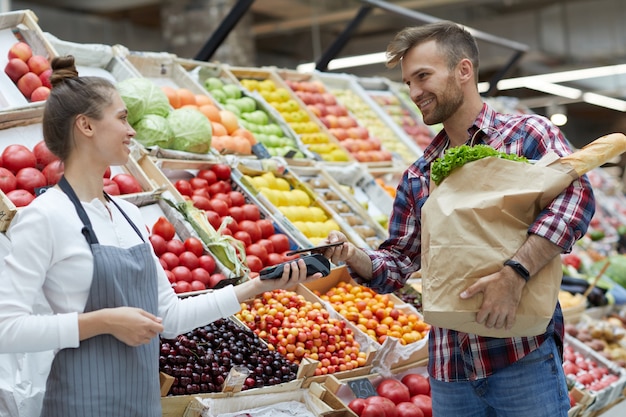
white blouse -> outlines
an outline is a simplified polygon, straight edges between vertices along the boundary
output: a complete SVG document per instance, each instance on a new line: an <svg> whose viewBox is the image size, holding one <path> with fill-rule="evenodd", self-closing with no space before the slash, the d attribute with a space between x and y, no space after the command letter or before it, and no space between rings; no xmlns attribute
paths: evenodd
<svg viewBox="0 0 626 417"><path fill-rule="evenodd" d="M27 352L62 349L79 346L78 313L83 312L88 297L93 271L93 257L89 246L81 231L83 225L68 197L59 189L51 188L17 213L6 233L11 242L11 249L0 274L0 353ZM234 314L241 309L232 286L198 296L181 299L175 294L156 256L154 257L158 272L159 316L163 318L164 331L162 337L171 338L212 321ZM141 239L116 207L111 203L103 204L98 198L82 204L89 217L100 244L127 248L141 243ZM117 197L117 203L139 228L148 243L148 230L138 207ZM40 315L35 307L42 296L48 303L54 315Z"/></svg>

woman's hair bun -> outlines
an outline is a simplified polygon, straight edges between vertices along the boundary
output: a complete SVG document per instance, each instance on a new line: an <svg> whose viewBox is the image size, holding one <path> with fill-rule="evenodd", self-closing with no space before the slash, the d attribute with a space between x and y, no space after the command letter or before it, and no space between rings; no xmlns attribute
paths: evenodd
<svg viewBox="0 0 626 417"><path fill-rule="evenodd" d="M50 77L50 82L53 88L57 85L63 82L68 79L78 78L78 72L75 65L75 58L71 55L52 58L51 65L52 73Z"/></svg>

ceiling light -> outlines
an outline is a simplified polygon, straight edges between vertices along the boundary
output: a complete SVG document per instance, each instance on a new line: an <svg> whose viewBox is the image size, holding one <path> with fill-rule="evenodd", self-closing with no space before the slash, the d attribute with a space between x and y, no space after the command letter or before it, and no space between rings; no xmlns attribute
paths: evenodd
<svg viewBox="0 0 626 417"><path fill-rule="evenodd" d="M626 101L591 92L587 92L582 95L583 101L592 104L623 112L626 112Z"/></svg>
<svg viewBox="0 0 626 417"><path fill-rule="evenodd" d="M553 124L557 126L562 126L566 124L568 120L565 106L556 104L552 104L547 107L547 114Z"/></svg>

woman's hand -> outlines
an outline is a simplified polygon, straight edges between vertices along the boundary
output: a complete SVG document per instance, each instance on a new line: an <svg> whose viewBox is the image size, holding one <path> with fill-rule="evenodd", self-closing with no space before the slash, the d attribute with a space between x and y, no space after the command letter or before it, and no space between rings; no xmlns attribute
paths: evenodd
<svg viewBox="0 0 626 417"><path fill-rule="evenodd" d="M129 307L119 307L99 310L93 312L85 313L79 315L79 332L80 340L84 340L97 335L106 334L110 334L127 345L135 347L140 345L149 343L153 338L158 336L163 330L162 319L139 308Z"/></svg>

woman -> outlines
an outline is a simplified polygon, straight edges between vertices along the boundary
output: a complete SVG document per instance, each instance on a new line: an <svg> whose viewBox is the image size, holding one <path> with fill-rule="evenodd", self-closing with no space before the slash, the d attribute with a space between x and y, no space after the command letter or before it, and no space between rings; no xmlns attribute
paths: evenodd
<svg viewBox="0 0 626 417"><path fill-rule="evenodd" d="M138 208L123 200L110 197L103 192L103 174L109 165L125 165L129 156L129 146L135 133L127 120L127 109L115 87L105 79L94 77L78 77L72 56L52 59L52 90L45 107L43 119L44 139L50 150L64 162L65 172L58 185L51 188L18 213L7 232L13 246L0 279L0 353L57 350L48 379L42 413L44 417L131 416L161 417L158 363L159 334L172 337L239 311L240 302L264 291L291 286L319 278L320 273L306 278L306 268L302 260L287 264L279 280L254 280L195 297L180 300L173 291L149 244L147 232ZM32 306L37 295L43 293L54 315L34 315Z"/></svg>

